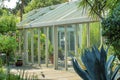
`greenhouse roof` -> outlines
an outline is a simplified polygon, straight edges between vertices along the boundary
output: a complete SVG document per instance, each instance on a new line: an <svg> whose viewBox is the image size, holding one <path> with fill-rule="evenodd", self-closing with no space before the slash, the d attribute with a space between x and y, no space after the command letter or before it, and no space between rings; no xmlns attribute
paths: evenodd
<svg viewBox="0 0 120 80"><path fill-rule="evenodd" d="M84 11L78 8L78 2L76 1L72 2L68 2L61 4L47 7L38 9L36 10L34 10L26 14L26 18L21 22L17 24L18 28L27 28L42 27L47 26L60 25L73 24L78 23L93 22L97 21L90 18L87 15L87 13L84 9Z"/></svg>

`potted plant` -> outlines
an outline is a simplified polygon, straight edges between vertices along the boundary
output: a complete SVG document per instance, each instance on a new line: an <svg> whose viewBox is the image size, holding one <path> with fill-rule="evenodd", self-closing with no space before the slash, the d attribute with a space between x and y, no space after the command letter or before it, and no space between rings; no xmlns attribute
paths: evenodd
<svg viewBox="0 0 120 80"><path fill-rule="evenodd" d="M16 63L15 61L15 66L22 66L23 64L23 60L19 58L20 59L17 59Z"/></svg>
<svg viewBox="0 0 120 80"><path fill-rule="evenodd" d="M58 57L60 60L64 60L64 57L63 52L61 48L59 48L58 51Z"/></svg>
<svg viewBox="0 0 120 80"><path fill-rule="evenodd" d="M53 47L53 45L49 44L49 59L53 65L54 60Z"/></svg>
<svg viewBox="0 0 120 80"><path fill-rule="evenodd" d="M49 57L50 60L53 65L54 59L54 55L52 54L50 54Z"/></svg>

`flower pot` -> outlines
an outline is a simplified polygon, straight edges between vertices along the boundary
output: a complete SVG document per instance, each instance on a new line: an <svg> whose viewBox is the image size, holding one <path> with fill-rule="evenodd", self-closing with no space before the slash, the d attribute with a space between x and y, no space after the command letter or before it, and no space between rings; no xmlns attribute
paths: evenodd
<svg viewBox="0 0 120 80"><path fill-rule="evenodd" d="M17 66L22 66L23 64L23 60L22 59L18 59L16 63L14 64Z"/></svg>
<svg viewBox="0 0 120 80"><path fill-rule="evenodd" d="M53 56L49 56L51 57L49 58L52 64L53 64L54 60Z"/></svg>

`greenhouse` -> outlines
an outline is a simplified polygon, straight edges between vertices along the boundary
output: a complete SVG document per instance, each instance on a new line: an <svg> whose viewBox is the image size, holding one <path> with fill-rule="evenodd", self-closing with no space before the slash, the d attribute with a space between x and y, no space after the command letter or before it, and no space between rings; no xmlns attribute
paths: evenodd
<svg viewBox="0 0 120 80"><path fill-rule="evenodd" d="M54 59L53 63L54 65L54 69L58 69L58 60L59 60L58 56L59 50L58 52L59 47L63 49L64 51L64 56L65 70L69 69L68 68L68 56L70 51L73 51L77 57L78 53L78 48L81 48L82 50L82 42L83 38L82 36L83 34L86 35L86 41L83 42L86 42L86 47L90 47L91 44L90 39L90 30L91 23L97 23L99 24L99 20L97 19L90 18L88 15L88 10L84 10L80 8L78 8L78 2L76 1L72 1L74 2L68 2L61 4L51 6L38 9L36 9L24 15L24 20L17 24L17 27L19 31L19 54L22 55L23 61L24 59L24 64L28 64L30 63L34 64L35 63L35 59L37 58L37 64L41 66L41 53L42 53L40 44L42 43L41 39L41 33L42 31L45 35L45 45L41 45L43 46L45 46L45 63L48 68L49 60L49 41L53 46L53 55ZM103 42L102 41L101 32L99 32L99 38L97 37L95 38L99 39L99 43ZM37 40L34 40L34 35L37 34L38 36L39 37L35 39ZM86 27L85 33L83 33L83 27ZM96 26L101 31L100 25L98 25ZM37 47L34 46L35 41L37 42ZM23 50L21 47L22 43L21 43L23 40ZM34 54L38 54L36 58L33 57L35 57ZM37 50L36 53L34 52L35 48ZM29 46L28 46L30 43L30 49ZM30 41L28 40L29 38L30 40ZM30 55L29 53L30 51Z"/></svg>

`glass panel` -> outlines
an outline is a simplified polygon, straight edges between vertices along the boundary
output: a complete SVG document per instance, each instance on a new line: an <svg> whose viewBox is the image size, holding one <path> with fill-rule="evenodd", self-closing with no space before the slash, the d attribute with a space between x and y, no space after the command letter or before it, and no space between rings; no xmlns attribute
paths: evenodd
<svg viewBox="0 0 120 80"><path fill-rule="evenodd" d="M23 25L24 24L29 23L42 16L48 12L52 10L53 10L59 6L60 5L55 5L47 7L46 7L34 10L30 12L25 15L26 16L26 20L25 18L21 23L20 21L19 25Z"/></svg>
<svg viewBox="0 0 120 80"><path fill-rule="evenodd" d="M41 17L38 17L40 18L34 21L33 22L33 23L42 22L48 22L46 21L50 22L58 20L68 14L72 11L78 8L77 7L76 4L77 6L76 2L71 2L69 3L64 3L60 5L60 6L53 10L54 11L49 12Z"/></svg>
<svg viewBox="0 0 120 80"><path fill-rule="evenodd" d="M27 20L23 20L20 24L22 24L29 23L26 25L30 25L35 26L35 24L37 24L42 23L43 25L49 23L51 24L51 22L55 23L53 22L58 22L66 20L76 19L86 17L87 14L85 14L87 13L82 11L84 10L79 10L78 7L78 2L77 1L75 2L68 2L61 4L53 6L46 7L44 8L38 9L38 12L35 14L34 14L26 19ZM30 16L30 13L29 14Z"/></svg>

